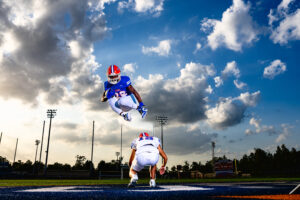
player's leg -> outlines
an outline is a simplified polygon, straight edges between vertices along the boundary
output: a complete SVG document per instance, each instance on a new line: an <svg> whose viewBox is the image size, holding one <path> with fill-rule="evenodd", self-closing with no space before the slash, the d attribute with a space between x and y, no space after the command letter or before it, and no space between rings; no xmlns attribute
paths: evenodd
<svg viewBox="0 0 300 200"><path fill-rule="evenodd" d="M156 175L156 171L157 167L155 164L154 166L150 166L150 176L151 180L150 178L150 184L149 182L150 187L156 187L156 181L155 183Z"/></svg>
<svg viewBox="0 0 300 200"><path fill-rule="evenodd" d="M118 101L118 104L121 109L126 112L130 111L132 109L137 109L138 105L136 103L134 98L130 95L129 96L125 96L121 97Z"/></svg>
<svg viewBox="0 0 300 200"><path fill-rule="evenodd" d="M122 116L126 121L131 121L131 117L129 113L123 113L123 110L121 108L118 103L118 99L115 97L113 97L109 99L108 102L113 111L114 111L118 114Z"/></svg>
<svg viewBox="0 0 300 200"><path fill-rule="evenodd" d="M129 175L131 179L129 185L128 183L128 187L135 187L136 184L138 180L138 176L137 173L145 167L141 165L137 162L137 154L135 158L136 159L134 159L131 167L129 173Z"/></svg>

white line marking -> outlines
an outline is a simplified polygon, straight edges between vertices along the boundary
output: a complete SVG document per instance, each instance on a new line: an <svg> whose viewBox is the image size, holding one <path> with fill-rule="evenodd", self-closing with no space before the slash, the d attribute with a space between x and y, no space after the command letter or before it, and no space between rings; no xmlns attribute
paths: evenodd
<svg viewBox="0 0 300 200"><path fill-rule="evenodd" d="M70 186L66 187L52 187L32 189L22 190L16 192L20 192L51 192L63 192L68 193L89 192L101 192L104 190L95 190L94 188L86 187L79 187ZM87 188L87 190L77 189L78 188Z"/></svg>
<svg viewBox="0 0 300 200"><path fill-rule="evenodd" d="M168 186L160 186L156 189L157 188L149 189L143 190L145 189L139 190L135 189L133 190L129 190L127 191L136 192L162 192L179 191L193 191L210 190L214 190L214 188L207 188L199 187L185 186L172 185Z"/></svg>
<svg viewBox="0 0 300 200"><path fill-rule="evenodd" d="M300 186L300 184L296 186L289 194L291 194L295 192Z"/></svg>

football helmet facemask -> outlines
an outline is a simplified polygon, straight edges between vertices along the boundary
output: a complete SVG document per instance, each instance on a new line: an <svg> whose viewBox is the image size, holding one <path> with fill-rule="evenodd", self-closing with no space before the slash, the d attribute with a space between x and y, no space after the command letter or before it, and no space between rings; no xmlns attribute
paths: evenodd
<svg viewBox="0 0 300 200"><path fill-rule="evenodd" d="M111 84L117 84L121 79L121 72L119 68L117 67L119 66L114 65L110 65L107 71L108 82Z"/></svg>

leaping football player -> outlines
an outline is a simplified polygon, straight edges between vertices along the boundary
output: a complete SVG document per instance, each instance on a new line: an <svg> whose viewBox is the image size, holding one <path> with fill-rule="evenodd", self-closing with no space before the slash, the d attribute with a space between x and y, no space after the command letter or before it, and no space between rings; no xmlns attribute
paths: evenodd
<svg viewBox="0 0 300 200"><path fill-rule="evenodd" d="M130 182L127 187L135 187L136 184L138 180L138 176L137 173L142 170L145 166L150 166L150 187L156 187L156 181L155 183L156 175L156 169L157 169L156 165L159 159L159 155L161 155L163 159L163 163L160 169L160 173L162 176L165 172L165 168L168 159L166 154L163 150L160 145L160 140L156 137L150 137L148 133L144 132L145 133L140 133L139 137L134 140L131 145L132 152L130 157L129 164L130 168L129 175L131 178Z"/></svg>
<svg viewBox="0 0 300 200"><path fill-rule="evenodd" d="M104 102L108 101L109 104L113 111L114 111L121 116L127 121L131 121L131 117L130 110L135 109L141 114L142 118L145 118L148 110L143 103L141 98L138 92L134 88L131 83L130 77L126 76L121 76L121 72L117 65L110 65L107 71L107 76L108 80L104 84L104 88L105 90L100 101ZM137 104L136 99L138 102Z"/></svg>

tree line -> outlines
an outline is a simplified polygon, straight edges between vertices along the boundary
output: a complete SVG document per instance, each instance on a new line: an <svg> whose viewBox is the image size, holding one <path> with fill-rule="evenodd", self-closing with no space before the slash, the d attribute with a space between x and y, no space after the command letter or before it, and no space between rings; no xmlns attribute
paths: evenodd
<svg viewBox="0 0 300 200"><path fill-rule="evenodd" d="M257 177L264 176L300 176L300 152L293 148L290 150L284 145L278 146L274 154L267 152L259 148L255 148L253 152L248 155L245 154L240 160L236 160L237 168L239 174L247 173ZM47 170L68 171L77 170L108 171L118 171L121 169L120 160L123 159L113 160L109 162L101 161L95 166L88 160L87 160L85 156L77 155L75 158L75 163L72 167L70 164L64 164L56 162L53 164L48 165ZM188 174L193 171L198 171L202 173L210 173L214 172L212 159L204 164L200 162L193 162L190 164L187 160L183 164L175 165L167 169L166 177L170 177L177 176L176 173L184 173ZM23 162L20 160L14 163L10 163L6 158L0 156L0 167L5 162L7 166L5 169L10 169L14 171L31 173L35 171L42 171L44 168L44 164L39 162L34 163L29 160ZM225 155L222 157L215 157L214 162L227 159ZM128 168L128 164L126 163L121 167L126 168ZM0 168L0 171L5 168Z"/></svg>

